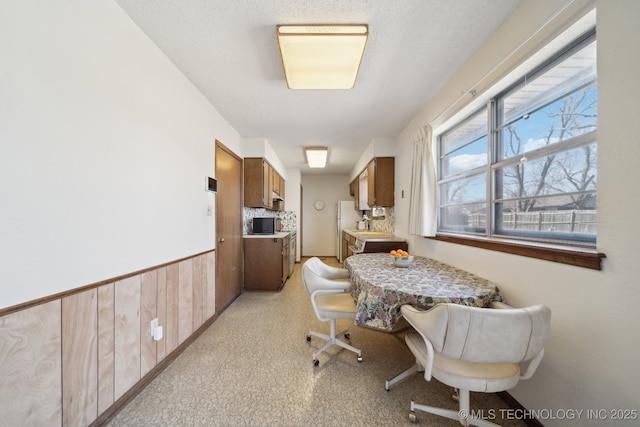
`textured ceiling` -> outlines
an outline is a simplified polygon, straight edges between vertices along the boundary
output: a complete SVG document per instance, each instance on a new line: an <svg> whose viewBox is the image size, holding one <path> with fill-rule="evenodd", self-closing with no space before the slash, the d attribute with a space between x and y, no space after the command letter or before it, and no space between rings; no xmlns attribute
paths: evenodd
<svg viewBox="0 0 640 427"><path fill-rule="evenodd" d="M523 0L225 0L115 0L130 17L204 95L243 137L266 139L287 168L301 169L303 173L349 173L372 139L395 137ZM370 33L355 88L350 90L289 90L285 82L275 32L276 24L367 23ZM329 166L323 170L312 170L306 167L303 146L324 145L329 147Z"/></svg>

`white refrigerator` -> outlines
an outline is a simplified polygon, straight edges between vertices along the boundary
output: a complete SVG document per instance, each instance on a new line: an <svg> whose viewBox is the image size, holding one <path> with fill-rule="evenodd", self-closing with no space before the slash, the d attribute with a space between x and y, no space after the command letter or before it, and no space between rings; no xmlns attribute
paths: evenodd
<svg viewBox="0 0 640 427"><path fill-rule="evenodd" d="M357 225L357 222L361 220L360 211L355 210L354 201L350 201L338 201L336 207L336 252L338 260L342 261L346 256L346 254L342 254L342 229L356 229Z"/></svg>

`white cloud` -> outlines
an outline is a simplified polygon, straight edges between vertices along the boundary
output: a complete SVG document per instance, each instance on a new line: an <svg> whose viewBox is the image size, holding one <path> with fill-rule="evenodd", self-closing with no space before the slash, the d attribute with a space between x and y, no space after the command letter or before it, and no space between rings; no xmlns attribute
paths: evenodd
<svg viewBox="0 0 640 427"><path fill-rule="evenodd" d="M449 173L454 174L463 171L469 170L478 167L486 165L487 159L486 153L482 153L480 154L461 154L457 156L451 158L449 164Z"/></svg>
<svg viewBox="0 0 640 427"><path fill-rule="evenodd" d="M528 139L523 148L525 153L526 152L532 151L558 142L560 140L556 137L549 139L549 144L547 144L547 139L543 138L535 139L531 139L533 138Z"/></svg>

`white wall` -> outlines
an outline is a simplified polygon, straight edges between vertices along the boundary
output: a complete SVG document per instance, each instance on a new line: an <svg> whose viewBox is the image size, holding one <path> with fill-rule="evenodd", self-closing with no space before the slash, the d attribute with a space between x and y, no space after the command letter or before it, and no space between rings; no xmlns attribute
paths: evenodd
<svg viewBox="0 0 640 427"><path fill-rule="evenodd" d="M303 193L303 234L302 256L336 256L336 205L338 200L354 200L349 194L349 175L302 175ZM325 208L320 211L314 210L314 203L317 199L325 202Z"/></svg>
<svg viewBox="0 0 640 427"><path fill-rule="evenodd" d="M640 249L640 241L635 214L640 208L640 193L633 187L640 180L638 132L637 115L640 96L640 50L637 45L640 35L640 2L633 0L576 1L536 37L528 42L522 50L532 52L574 21L593 5L597 6L599 110L598 151L598 250L607 254L602 272L410 236L408 232L408 198L398 198L399 191L410 189L411 137L420 126L431 122L467 88L476 82L526 39L565 2L546 0L527 0L502 27L404 130L397 140L399 151L396 161L396 233L410 238L412 253L429 256L475 273L498 283L508 303L518 306L540 303L548 305L552 310L551 334L541 366L533 378L518 385L510 393L527 408L556 410L571 409L640 409L638 356L640 352L638 294L640 290L640 264L637 259ZM604 425L603 420L588 420L584 417L575 419L541 419L546 426L589 425ZM639 422L617 422L608 417L606 425L635 425Z"/></svg>
<svg viewBox="0 0 640 427"><path fill-rule="evenodd" d="M356 177L360 175L374 157L395 157L396 153L395 140L392 138L375 138L370 143L354 166L349 177L349 182L352 182Z"/></svg>
<svg viewBox="0 0 640 427"><path fill-rule="evenodd" d="M301 191L302 177L300 169L287 169L287 178L285 181L285 210L288 211L294 212L296 216L297 231L296 250L296 261L300 262L301 254L301 219L302 221L301 212Z"/></svg>
<svg viewBox="0 0 640 427"><path fill-rule="evenodd" d="M267 140L263 138L247 138L244 142L244 153L246 158L255 157L266 159L277 172L286 180L287 178L287 170Z"/></svg>
<svg viewBox="0 0 640 427"><path fill-rule="evenodd" d="M25 1L0 4L0 184L0 309L212 249L215 245L215 216L206 216L206 205L214 205L214 194L205 192L205 176L215 176L214 151L216 138L242 157L242 140L236 132L114 2Z"/></svg>

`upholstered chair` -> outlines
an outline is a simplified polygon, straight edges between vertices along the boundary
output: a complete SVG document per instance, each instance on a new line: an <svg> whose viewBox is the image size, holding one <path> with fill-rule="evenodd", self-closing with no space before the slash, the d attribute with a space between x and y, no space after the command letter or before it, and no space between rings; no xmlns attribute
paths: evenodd
<svg viewBox="0 0 640 427"><path fill-rule="evenodd" d="M350 293L351 285L348 279L347 270L330 266L323 262L316 256L304 262L302 270L302 278L305 288L310 296L312 307L317 318L321 321L330 323L330 334L328 335L309 330L307 341L311 341L312 335L326 341L323 347L313 354L313 360L314 366L319 366L318 356L332 345L337 345L357 354L357 361L362 362L362 352L340 338L350 339L349 329L336 333L336 319L346 319L355 320L356 312L356 306Z"/></svg>
<svg viewBox="0 0 640 427"><path fill-rule="evenodd" d="M547 306L537 305L524 308L511 308L501 303L499 309L470 307L457 304L438 304L427 311L420 311L408 305L401 306L401 313L414 329L406 334L405 341L416 359L415 365L387 382L385 388L416 372L424 372L424 377L428 382L433 377L442 383L457 389L459 394L459 410L451 410L411 402L409 417L411 421L416 422L416 410L427 412L459 421L463 425L496 426L487 420L474 417L474 412L470 412L469 396L471 391L489 393L509 390L517 385L519 381L530 378L537 368L544 354L544 344L549 332L551 311ZM526 366L523 373L520 365Z"/></svg>

